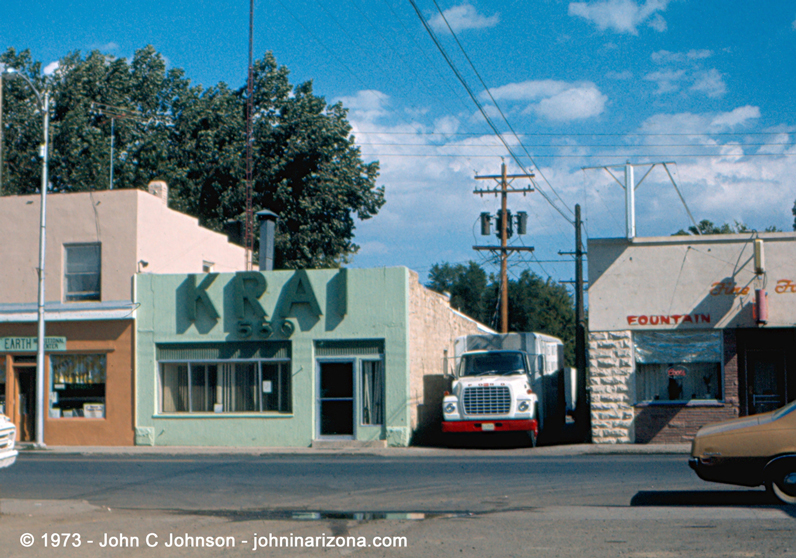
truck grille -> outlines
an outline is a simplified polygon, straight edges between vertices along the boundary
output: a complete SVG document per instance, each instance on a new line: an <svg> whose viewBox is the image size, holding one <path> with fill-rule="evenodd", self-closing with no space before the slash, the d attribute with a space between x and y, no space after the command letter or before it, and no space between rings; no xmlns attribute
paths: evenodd
<svg viewBox="0 0 796 558"><path fill-rule="evenodd" d="M469 415L490 415L509 414L511 406L511 398L510 391L508 386L476 386L465 388L463 398L464 412Z"/></svg>
<svg viewBox="0 0 796 558"><path fill-rule="evenodd" d="M0 430L0 450L13 449L15 444L15 429L14 427Z"/></svg>

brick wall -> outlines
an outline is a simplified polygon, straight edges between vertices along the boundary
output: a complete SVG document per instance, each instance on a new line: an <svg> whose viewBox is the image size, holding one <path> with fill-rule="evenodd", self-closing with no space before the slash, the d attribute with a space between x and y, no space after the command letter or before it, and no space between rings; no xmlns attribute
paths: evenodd
<svg viewBox="0 0 796 558"><path fill-rule="evenodd" d="M452 309L448 297L430 290L419 283L418 274L410 270L409 284L409 307L410 397L409 404L414 443L432 443L438 438L441 427L441 404L444 391L450 387L450 381L444 377L446 370L445 355L449 356L448 372L453 373L454 339L460 336L491 331L481 324Z"/></svg>

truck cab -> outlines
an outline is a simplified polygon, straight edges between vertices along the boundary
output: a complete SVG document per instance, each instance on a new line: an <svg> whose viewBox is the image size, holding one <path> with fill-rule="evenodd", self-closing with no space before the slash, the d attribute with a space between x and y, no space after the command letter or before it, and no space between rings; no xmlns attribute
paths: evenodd
<svg viewBox="0 0 796 558"><path fill-rule="evenodd" d="M563 343L559 340L547 335L531 333L471 335L457 339L455 345L455 371L450 393L444 395L442 429L444 433L468 433L526 431L532 445L535 445L540 432L552 433L563 424L565 411L562 369L560 365L563 361Z"/></svg>

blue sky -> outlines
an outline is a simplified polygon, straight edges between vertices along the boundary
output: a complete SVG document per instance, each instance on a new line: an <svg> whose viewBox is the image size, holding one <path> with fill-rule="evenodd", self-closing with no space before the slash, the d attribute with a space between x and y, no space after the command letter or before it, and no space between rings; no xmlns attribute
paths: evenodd
<svg viewBox="0 0 796 558"><path fill-rule="evenodd" d="M575 273L571 261L557 252L573 250L574 231L568 220L576 202L582 206L589 238L624 236L624 191L606 172L582 168L630 163L672 162L670 170L694 217L719 223L739 221L759 231L773 225L790 232L796 188L793 93L796 88L796 3L776 0L755 3L738 0L605 0L572 2L548 0L436 0L464 50L455 43L433 0L414 1L481 105L519 157L519 164L511 159L430 38L409 0L255 0L255 57L270 49L290 70L293 83L313 80L316 93L346 106L365 160L379 160L388 203L374 219L358 224L356 240L362 248L353 266L405 265L425 275L434 262L484 261L471 246L498 242L477 235L478 214L498 210L496 198L474 196L475 175L498 174L504 157L511 172L533 171L541 193L510 196L510 209L529 213L529 234L511 241L536 248L535 254L512 257L512 274L528 268L545 277L568 281ZM3 48L27 49L47 67L69 52L97 50L129 59L135 50L151 43L173 67L181 67L193 82L207 86L223 81L235 87L245 84L249 1L190 0L110 2L50 1L5 3L0 26ZM656 166L635 193L638 236L668 235L691 223L664 169Z"/></svg>

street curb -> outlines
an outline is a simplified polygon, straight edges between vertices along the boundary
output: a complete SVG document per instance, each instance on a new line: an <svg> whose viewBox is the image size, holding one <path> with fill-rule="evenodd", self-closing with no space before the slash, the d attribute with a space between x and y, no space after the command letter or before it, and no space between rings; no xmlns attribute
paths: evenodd
<svg viewBox="0 0 796 558"><path fill-rule="evenodd" d="M685 455L690 453L690 444L579 444L537 447L533 448L469 448L413 447L390 447L386 448L364 447L325 447L321 448L269 447L213 447L191 446L57 446L35 447L31 445L17 444L21 456L40 454L79 455L130 456L157 455L240 455L261 456L284 455L369 455L389 457L439 457L463 455L471 456L476 455L524 455L530 457L596 455L631 455L670 454Z"/></svg>

